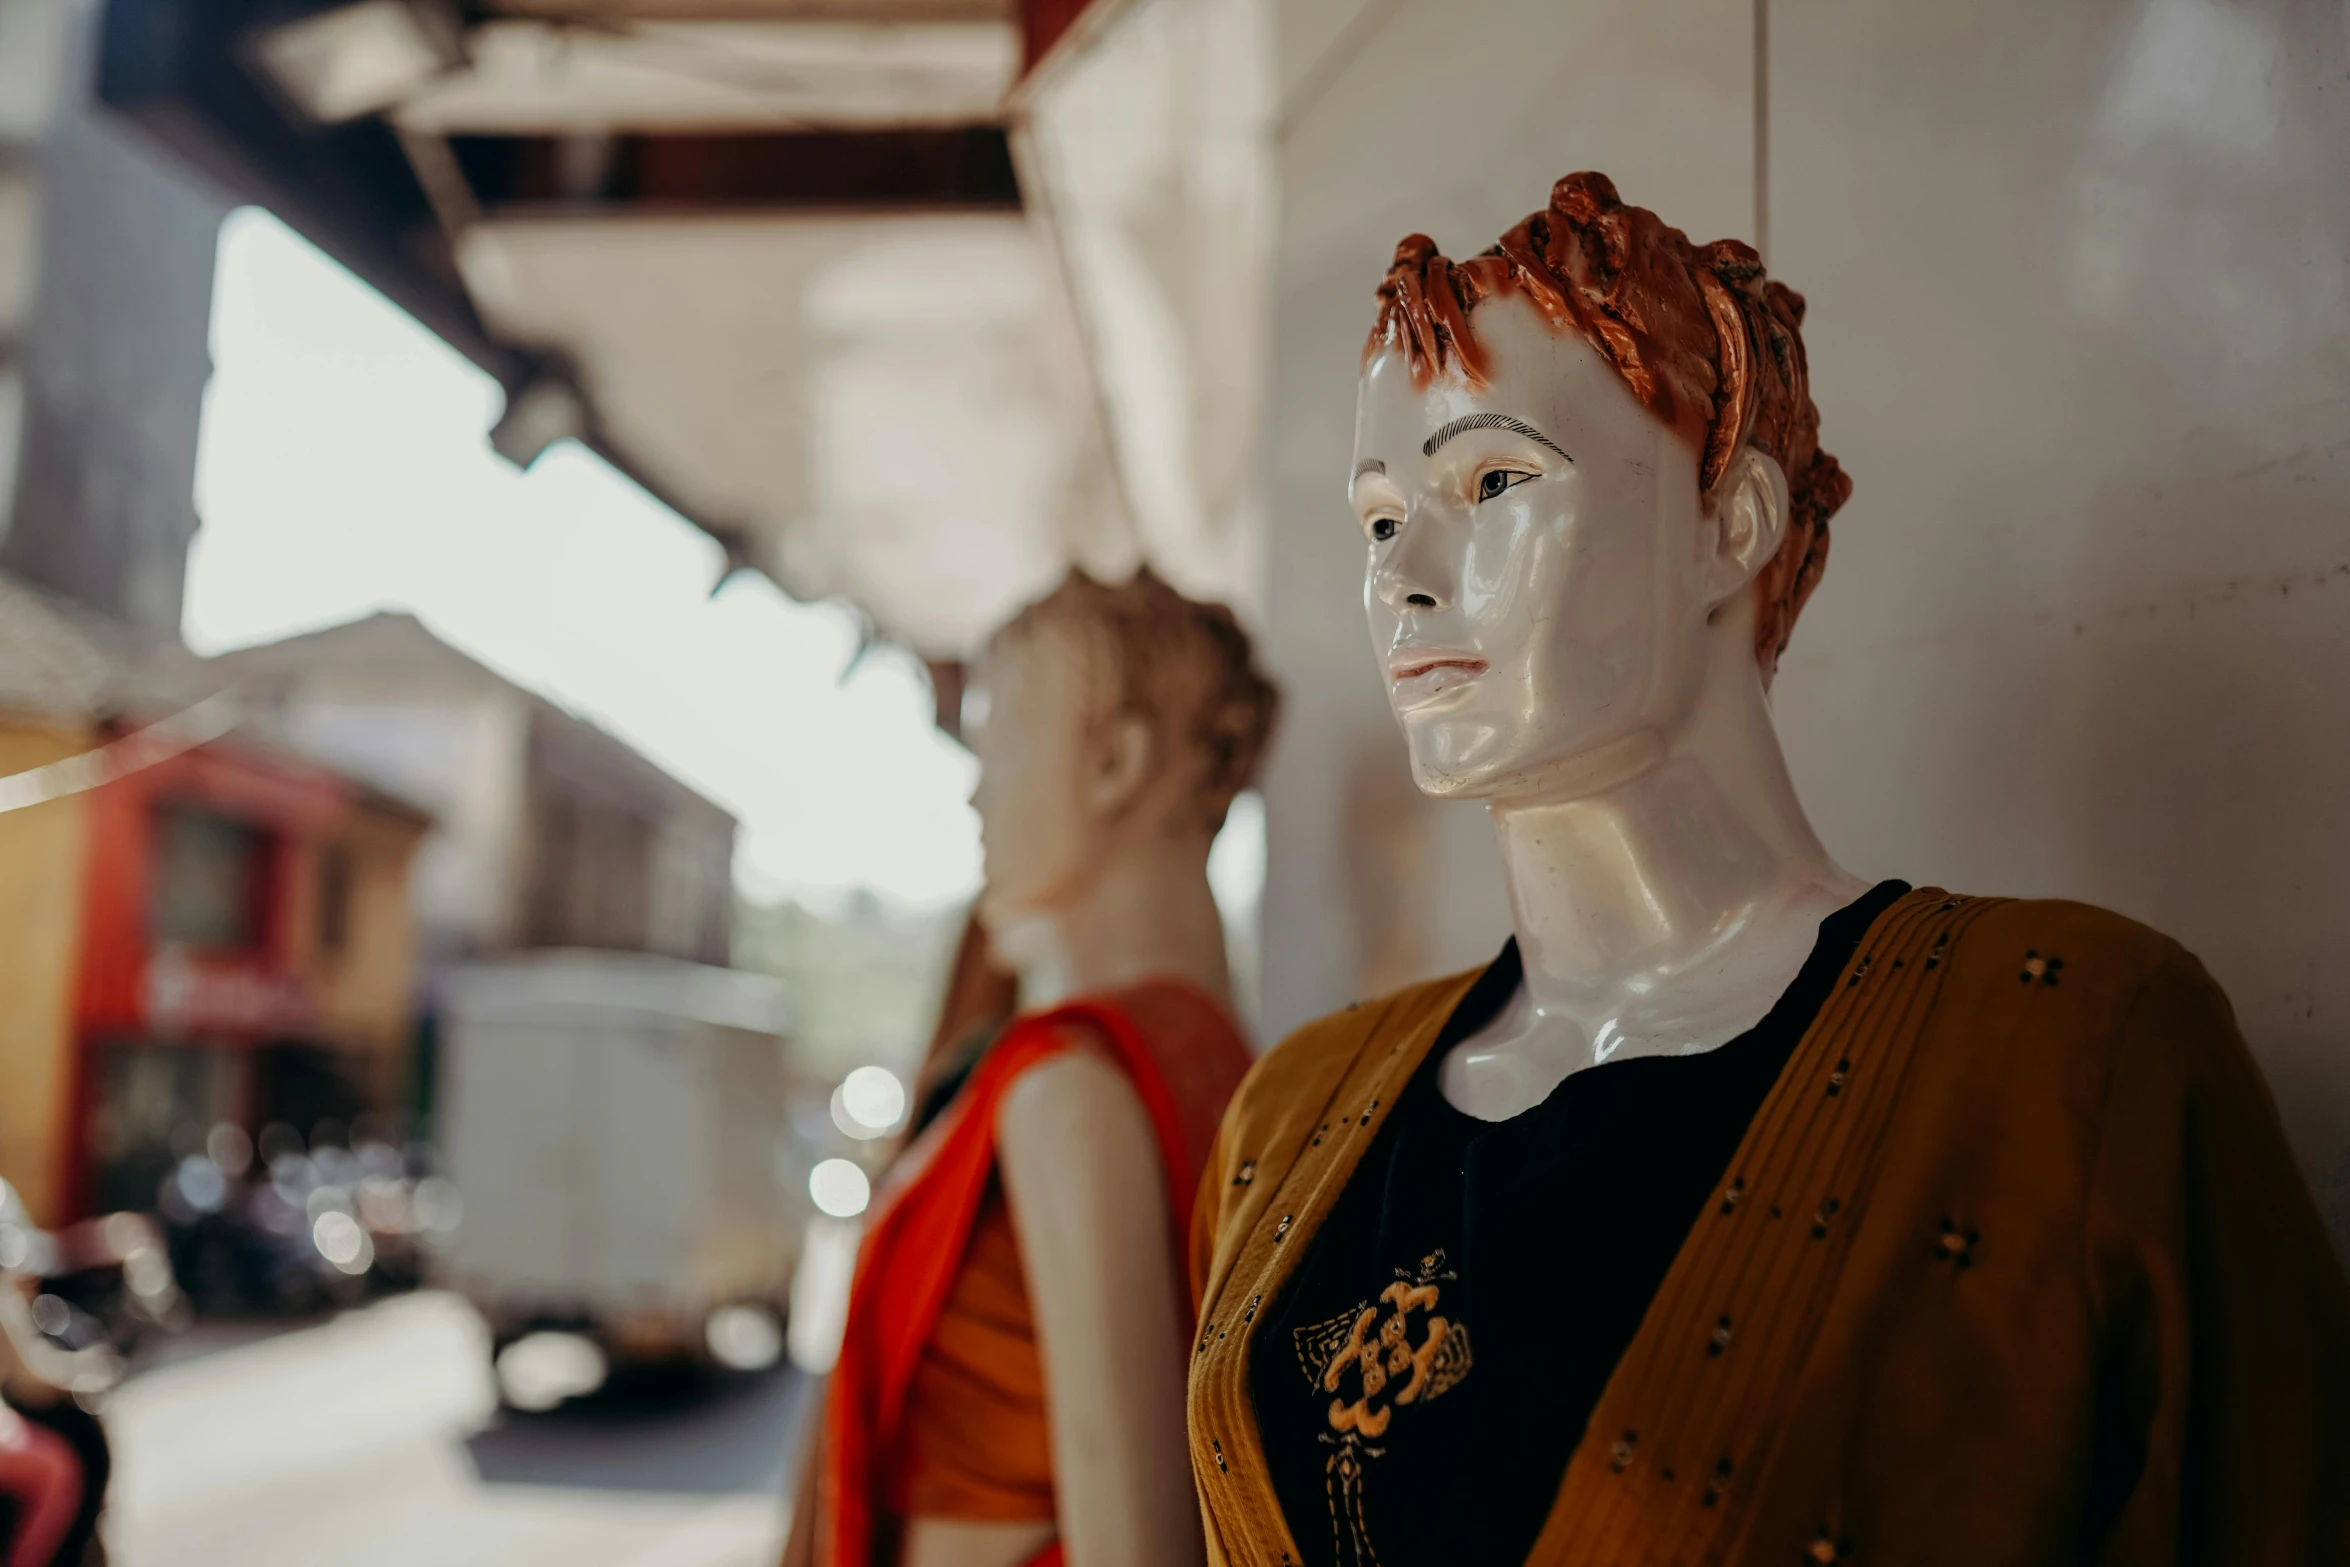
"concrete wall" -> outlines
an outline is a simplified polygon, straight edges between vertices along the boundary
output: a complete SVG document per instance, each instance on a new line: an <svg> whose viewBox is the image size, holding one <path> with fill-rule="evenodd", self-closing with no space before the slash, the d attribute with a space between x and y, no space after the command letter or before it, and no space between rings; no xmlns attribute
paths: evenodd
<svg viewBox="0 0 2350 1567"><path fill-rule="evenodd" d="M1271 783L1266 963L1269 1032L1402 978L1478 961L1507 929L1489 843L1475 808L1427 808L1411 795L1360 624L1361 549L1341 502L1356 357L1388 246L1417 227L1457 254L1484 246L1571 168L1594 166L1698 239L1767 229L1770 268L1802 292L1823 436L1858 484L1774 693L1797 778L1829 845L1854 871L1987 892L2082 897L2151 922L2197 950L2232 995L2341 1242L2350 1243L2350 709L2350 380L2350 27L2320 0L1986 0L1968 5L1767 0L1767 103L1758 176L1752 0L1502 0L1470 10L1436 0L1285 0L1278 11L1286 93L1269 478L1269 638L1292 700Z"/></svg>
<svg viewBox="0 0 2350 1567"><path fill-rule="evenodd" d="M13 489L0 489L0 567L166 639L178 638L187 545L197 524L191 487L204 391L210 372L208 337L215 240L226 203L99 112L89 101L87 46L102 7L59 0L9 0L1 85L15 90L0 124L0 273L20 268L21 304L0 316L21 321L14 342L0 329L0 479L13 466Z"/></svg>
<svg viewBox="0 0 2350 1567"><path fill-rule="evenodd" d="M648 951L718 965L729 960L734 819L602 729L534 697L442 642L410 615L383 613L220 657L213 666L263 718L262 729L276 741L424 809L434 821L415 864L414 901L427 965L519 947L577 945Z"/></svg>
<svg viewBox="0 0 2350 1567"><path fill-rule="evenodd" d="M611 735L543 703L532 708L523 822L523 944L643 951L722 967L730 961L735 820Z"/></svg>
<svg viewBox="0 0 2350 1567"><path fill-rule="evenodd" d="M80 944L87 822L86 797L74 796L0 814L0 1176L18 1189L37 1222L54 1223L61 1217L65 1138L69 1129L75 960ZM0 777L43 765L85 750L91 739L85 725L0 717Z"/></svg>
<svg viewBox="0 0 2350 1567"><path fill-rule="evenodd" d="M2004 0L1949 7L1772 0L1772 265L1812 299L1807 335L1826 442L1856 476L1827 575L1784 664L1776 700L1799 783L1832 848L1856 870L1990 892L2079 897L2149 921L2194 949L2230 992L2346 1255L2350 1248L2350 464L2350 17L2320 0L2090 0L2059 7Z"/></svg>
<svg viewBox="0 0 2350 1567"><path fill-rule="evenodd" d="M341 948L328 949L315 901L325 894L323 869L313 878L307 915L314 953L315 995L322 1033L340 1046L365 1049L376 1060L379 1091L387 1102L398 1103L398 1077L406 1071L408 1048L413 1038L418 980L418 921L412 907L411 872L427 824L408 813L361 801L338 839L349 868ZM332 851L324 842L315 851L321 855Z"/></svg>
<svg viewBox="0 0 2350 1567"><path fill-rule="evenodd" d="M283 743L427 810L434 823L413 867L412 897L428 963L504 948L517 942L521 918L515 886L521 861L522 801L529 715L528 698L492 680L471 686L456 679L423 690L396 665L381 673L329 664L285 694L273 716Z"/></svg>

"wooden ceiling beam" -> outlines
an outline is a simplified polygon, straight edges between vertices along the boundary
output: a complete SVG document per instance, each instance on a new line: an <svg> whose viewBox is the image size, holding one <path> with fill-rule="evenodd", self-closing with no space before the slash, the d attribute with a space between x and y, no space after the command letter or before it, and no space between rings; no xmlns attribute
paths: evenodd
<svg viewBox="0 0 2350 1567"><path fill-rule="evenodd" d="M1005 133L995 125L942 128L739 134L626 134L606 136L455 136L448 144L482 213L509 214L518 209L581 212L712 210L922 210L1018 209L1020 196Z"/></svg>

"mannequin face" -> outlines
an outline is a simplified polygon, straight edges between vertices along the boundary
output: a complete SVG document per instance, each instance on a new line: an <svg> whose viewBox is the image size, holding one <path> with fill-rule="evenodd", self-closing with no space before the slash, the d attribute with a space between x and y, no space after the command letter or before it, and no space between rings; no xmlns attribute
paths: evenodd
<svg viewBox="0 0 2350 1567"><path fill-rule="evenodd" d="M1731 637L1755 680L1747 586L1775 548L1785 513L1785 485L1768 456L1741 454L1714 508L1700 501L1695 448L1640 404L1615 369L1577 334L1555 332L1523 297L1503 294L1478 306L1473 326L1492 363L1491 383L1480 390L1449 374L1417 389L1400 354L1383 351L1367 364L1360 384L1351 501L1368 547L1365 604L1375 651L1422 790L1445 798L1563 797L1609 787L1665 757Z"/></svg>
<svg viewBox="0 0 2350 1567"><path fill-rule="evenodd" d="M1139 720L1105 718L1097 651L1072 629L1047 624L992 646L975 673L985 718L966 734L982 770L971 801L980 818L985 886L980 913L991 932L1000 936L1023 920L1048 916L1081 900L1098 873L1147 778L1151 735Z"/></svg>

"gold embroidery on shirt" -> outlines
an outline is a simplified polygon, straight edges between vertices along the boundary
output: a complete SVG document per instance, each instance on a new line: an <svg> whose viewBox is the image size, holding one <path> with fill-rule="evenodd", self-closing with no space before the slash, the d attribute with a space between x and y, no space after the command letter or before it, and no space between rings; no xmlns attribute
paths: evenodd
<svg viewBox="0 0 2350 1567"><path fill-rule="evenodd" d="M1473 1367L1467 1327L1436 1313L1443 1282L1456 1280L1441 1249L1422 1258L1416 1271L1399 1270L1377 1299L1323 1322L1293 1330L1293 1343L1302 1369L1317 1394L1334 1394L1327 1410L1331 1431L1320 1438L1335 1449L1326 1465L1326 1488L1331 1512L1336 1560L1344 1567L1377 1567L1379 1558L1368 1536L1361 1498L1365 1459L1383 1456L1384 1449L1369 1445L1386 1433L1398 1407L1430 1402L1458 1384Z"/></svg>

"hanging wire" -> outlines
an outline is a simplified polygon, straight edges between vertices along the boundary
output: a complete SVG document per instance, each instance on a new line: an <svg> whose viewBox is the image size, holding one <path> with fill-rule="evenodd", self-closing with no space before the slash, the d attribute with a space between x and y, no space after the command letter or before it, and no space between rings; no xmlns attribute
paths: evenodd
<svg viewBox="0 0 2350 1567"><path fill-rule="evenodd" d="M0 778L0 815L84 792L166 761L218 739L237 727L241 719L231 692L224 690L170 716L95 748Z"/></svg>

